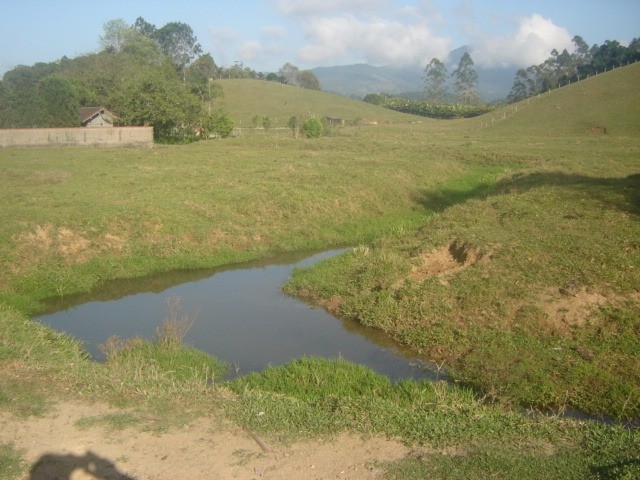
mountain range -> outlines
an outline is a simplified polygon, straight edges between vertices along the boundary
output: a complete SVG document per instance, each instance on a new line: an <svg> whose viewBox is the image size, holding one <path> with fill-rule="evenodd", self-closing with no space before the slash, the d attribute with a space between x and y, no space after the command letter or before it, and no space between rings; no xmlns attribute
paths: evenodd
<svg viewBox="0 0 640 480"><path fill-rule="evenodd" d="M317 67L311 70L319 80L324 91L332 92L348 97L361 99L369 93L380 93L401 94L415 97L421 95L424 89L424 66L401 67L385 66L375 66L367 64L356 64L352 65L325 67ZM506 98L513 84L516 67L507 67L485 68L476 66L476 71L478 78L477 90L484 101L490 102ZM444 62L449 76L457 67L460 59L465 52L471 53L470 49L465 46L452 51Z"/></svg>

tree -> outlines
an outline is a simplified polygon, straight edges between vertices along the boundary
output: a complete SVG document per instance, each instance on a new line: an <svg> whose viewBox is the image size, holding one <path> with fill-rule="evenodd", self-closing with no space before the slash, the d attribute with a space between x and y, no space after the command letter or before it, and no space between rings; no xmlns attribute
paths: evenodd
<svg viewBox="0 0 640 480"><path fill-rule="evenodd" d="M144 20L140 18L136 22L136 26L132 27L128 25L121 19L117 19L106 21L103 27L105 33L100 37L100 41L103 51L111 53L119 53L124 52L135 56L144 63L155 64L161 64L164 60L164 55L160 50L158 42L151 36L144 33L145 30L138 27L138 22ZM152 25L151 28L156 29Z"/></svg>
<svg viewBox="0 0 640 480"><path fill-rule="evenodd" d="M626 61L630 63L635 61L640 60L640 37L633 39L630 43L627 49Z"/></svg>
<svg viewBox="0 0 640 480"><path fill-rule="evenodd" d="M172 65L179 71L183 72L193 59L202 53L202 49L190 26L181 22L169 22L159 29L154 25L149 23L142 17L138 17L135 22L133 30L142 35L155 41L159 46L164 55L168 57Z"/></svg>
<svg viewBox="0 0 640 480"><path fill-rule="evenodd" d="M185 85L175 76L175 71L148 68L137 76L129 79L120 87L114 100L114 108L125 125L153 125L156 139L162 141L171 141L179 132L182 127L195 128L200 122L202 107L201 101L187 89Z"/></svg>
<svg viewBox="0 0 640 480"><path fill-rule="evenodd" d="M245 67L242 62L235 62L234 65L226 69L222 76L226 76L228 78L245 79L252 78L256 78L257 73L248 67Z"/></svg>
<svg viewBox="0 0 640 480"><path fill-rule="evenodd" d="M306 120L302 126L302 130L306 137L311 138L317 138L323 135L324 131L324 126L320 120L315 117L313 117Z"/></svg>
<svg viewBox="0 0 640 480"><path fill-rule="evenodd" d="M150 65L161 65L167 63L168 59L163 53L156 41L134 30L133 30L126 40L121 49L121 53L125 53L135 58L137 62Z"/></svg>
<svg viewBox="0 0 640 480"><path fill-rule="evenodd" d="M15 107L16 103L16 99L15 95L6 81L0 81L0 128L11 128L15 125L17 110Z"/></svg>
<svg viewBox="0 0 640 480"><path fill-rule="evenodd" d="M434 103L443 103L446 92L446 82L447 78L446 67L439 59L433 58L430 63L426 66L424 71L425 75L425 99Z"/></svg>
<svg viewBox="0 0 640 480"><path fill-rule="evenodd" d="M213 79L217 77L218 69L211 55L208 53L199 57L186 69L185 76L185 80L192 92L199 96L202 100L209 100L220 95L220 88L216 85L212 85Z"/></svg>
<svg viewBox="0 0 640 480"><path fill-rule="evenodd" d="M515 78L514 83L510 92L507 97L507 101L510 103L514 103L522 100L528 98L531 94L530 83L530 79L527 70L521 68L517 72Z"/></svg>
<svg viewBox="0 0 640 480"><path fill-rule="evenodd" d="M589 53L589 48L588 44L584 41L582 37L578 35L575 35L572 40L572 42L574 45L576 55L581 58L586 58Z"/></svg>
<svg viewBox="0 0 640 480"><path fill-rule="evenodd" d="M119 18L110 20L104 23L103 28L104 33L100 38L100 44L103 50L119 52L123 46L135 30L131 27L122 19Z"/></svg>
<svg viewBox="0 0 640 480"><path fill-rule="evenodd" d="M69 80L56 74L40 81L37 87L38 102L40 111L40 120L37 125L40 127L68 127L79 126L79 103L77 93Z"/></svg>
<svg viewBox="0 0 640 480"><path fill-rule="evenodd" d="M300 117L294 115L294 116L290 117L290 118L287 125L292 131L293 139L298 138L299 131L300 129L301 121Z"/></svg>
<svg viewBox="0 0 640 480"><path fill-rule="evenodd" d="M198 55L202 52L201 44L197 43L197 38L194 34L192 28L187 24L180 22L171 22L156 31L154 37L158 42L162 51L170 60L177 70L181 71Z"/></svg>
<svg viewBox="0 0 640 480"><path fill-rule="evenodd" d="M465 52L461 58L457 69L451 74L454 79L454 88L458 96L460 102L464 104L473 104L478 103L479 97L476 86L478 79L474 63L468 52Z"/></svg>
<svg viewBox="0 0 640 480"><path fill-rule="evenodd" d="M154 25L149 23L145 21L143 17L138 17L134 24L134 28L141 34L147 37L151 38L155 38L157 29Z"/></svg>
<svg viewBox="0 0 640 480"><path fill-rule="evenodd" d="M296 77L296 81L299 86L306 89L321 91L321 86L319 80L312 71L306 70L297 73Z"/></svg>
<svg viewBox="0 0 640 480"><path fill-rule="evenodd" d="M234 128L234 122L232 118L228 113L221 109L211 114L205 116L202 122L202 129L206 139L211 133L216 134L223 138L227 138L232 132Z"/></svg>
<svg viewBox="0 0 640 480"><path fill-rule="evenodd" d="M298 67L289 63L285 63L280 69L278 73L283 78L285 83L292 85L298 85L297 80L297 76L299 71Z"/></svg>

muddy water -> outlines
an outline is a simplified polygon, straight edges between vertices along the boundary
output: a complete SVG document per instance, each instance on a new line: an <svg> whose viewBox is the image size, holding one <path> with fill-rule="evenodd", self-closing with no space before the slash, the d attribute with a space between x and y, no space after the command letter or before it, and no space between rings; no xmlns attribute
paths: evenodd
<svg viewBox="0 0 640 480"><path fill-rule="evenodd" d="M168 303L179 300L183 313L196 320L185 337L185 342L231 364L233 372L241 375L253 371L260 371L270 364L277 365L305 356L346 359L369 367L394 379L436 378L432 365L377 331L337 319L321 309L306 304L281 292L281 286L297 267L307 266L340 253L336 250L304 257L288 256L272 259L270 263L252 262L214 271L182 272L140 280L114 283L103 288L93 296L71 297L50 305L50 312L34 319L57 330L66 332L83 341L86 350L98 361L103 358L98 346L114 335L124 338L136 337L153 338L157 329L170 314Z"/></svg>

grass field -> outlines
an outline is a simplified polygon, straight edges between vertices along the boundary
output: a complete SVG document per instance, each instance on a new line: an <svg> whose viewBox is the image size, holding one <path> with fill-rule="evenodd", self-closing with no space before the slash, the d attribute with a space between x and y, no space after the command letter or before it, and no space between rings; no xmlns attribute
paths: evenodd
<svg viewBox="0 0 640 480"><path fill-rule="evenodd" d="M273 127L286 127L290 117L296 115L304 119L311 116L336 118L341 119L347 124L370 123L384 124L389 123L404 123L423 120L422 118L404 114L362 102L319 91L312 91L279 83L245 79L224 79L219 81L224 95L218 100L214 101L214 106L221 106L232 113L237 126L253 128L253 116L270 117ZM259 127L263 126L260 120Z"/></svg>
<svg viewBox="0 0 640 480"><path fill-rule="evenodd" d="M636 429L556 418L522 417L521 408L572 408L621 420L637 419L640 409L640 242L640 101L638 64L605 74L479 118L442 122L406 116L321 93L244 80L222 82L225 107L245 125L254 114L278 118L309 112L351 120L374 119L380 124L333 128L329 137L297 140L279 131L145 150L65 148L0 150L0 371L0 408L17 416L41 415L57 398L100 398L119 405L163 414L162 430L214 410L263 434L286 437L324 435L345 429L383 433L419 446L412 457L387 468L388 478L633 478L640 468L640 439ZM161 271L212 267L275 253L352 244L353 251L295 275L287 290L336 309L339 314L379 328L439 361L460 385L395 383L348 363L304 360L230 383L233 400L214 382L222 368L215 360L170 341L115 343L109 361L100 365L87 360L77 342L28 320L47 297L90 291L108 280L146 276ZM0 465L13 473L20 459L10 445L0 445Z"/></svg>

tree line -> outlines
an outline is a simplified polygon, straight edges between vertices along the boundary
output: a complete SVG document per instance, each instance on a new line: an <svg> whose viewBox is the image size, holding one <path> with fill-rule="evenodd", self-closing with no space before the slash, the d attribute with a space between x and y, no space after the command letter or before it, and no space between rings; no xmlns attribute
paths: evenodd
<svg viewBox="0 0 640 480"><path fill-rule="evenodd" d="M190 26L180 22L170 22L159 28L139 17L132 26L120 19L112 20L105 23L99 51L71 59L66 57L51 63L37 63L31 66L19 66L5 73L0 83L0 128L73 127L80 125L79 108L86 106L104 106L116 114L120 125L130 126L153 125L155 140L163 142L177 142L195 140L197 133L206 138L211 134L226 136L233 130L233 121L227 112L211 107L222 93L221 88L215 80L221 78L261 78L319 90L321 85L311 72L301 71L291 64L285 64L278 74L247 76L247 68L237 64L229 68L220 68L209 53L204 53Z"/></svg>
<svg viewBox="0 0 640 480"><path fill-rule="evenodd" d="M513 86L507 98L510 104L566 84L575 82L593 75L640 60L640 38L633 39L628 46L621 45L618 41L607 40L601 45L588 46L581 36L575 36L572 40L574 51L570 54L565 48L560 54L556 49L552 50L550 57L541 64L519 69L516 74Z"/></svg>
<svg viewBox="0 0 640 480"><path fill-rule="evenodd" d="M379 94L369 94L364 97L364 101L398 111L411 114L433 118L447 119L477 116L491 111L493 107L482 104L477 88L478 77L473 60L467 51L462 56L456 69L449 76L445 64L437 58L433 58L424 70L424 97L422 101L409 99L385 93ZM450 84L453 88L454 94L449 91Z"/></svg>

